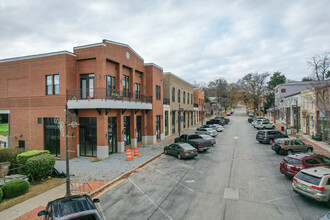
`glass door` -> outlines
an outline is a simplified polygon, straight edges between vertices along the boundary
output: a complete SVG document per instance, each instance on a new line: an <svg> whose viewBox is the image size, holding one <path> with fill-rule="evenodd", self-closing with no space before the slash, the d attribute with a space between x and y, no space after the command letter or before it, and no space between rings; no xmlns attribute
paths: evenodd
<svg viewBox="0 0 330 220"><path fill-rule="evenodd" d="M161 116L159 115L157 115L156 118L156 135L157 139L160 139L161 138L160 123Z"/></svg>
<svg viewBox="0 0 330 220"><path fill-rule="evenodd" d="M115 117L109 117L108 120L108 138L109 154L116 153L117 153L117 118Z"/></svg>
<svg viewBox="0 0 330 220"><path fill-rule="evenodd" d="M88 97L93 98L94 96L94 74L81 74L80 77L80 81L81 95L81 99L87 99Z"/></svg>
<svg viewBox="0 0 330 220"><path fill-rule="evenodd" d="M60 131L54 121L54 118L44 118L44 142L45 150L49 150L51 154L55 156L56 157L60 157Z"/></svg>
<svg viewBox="0 0 330 220"><path fill-rule="evenodd" d="M136 127L137 133L136 131L137 142L141 142L142 140L142 127L141 120L141 116L137 116L136 119Z"/></svg>
<svg viewBox="0 0 330 220"><path fill-rule="evenodd" d="M80 152L80 156L88 156L93 157L97 156L97 137L96 118L94 117L83 117L79 118L79 125L80 123L79 130L79 138Z"/></svg>

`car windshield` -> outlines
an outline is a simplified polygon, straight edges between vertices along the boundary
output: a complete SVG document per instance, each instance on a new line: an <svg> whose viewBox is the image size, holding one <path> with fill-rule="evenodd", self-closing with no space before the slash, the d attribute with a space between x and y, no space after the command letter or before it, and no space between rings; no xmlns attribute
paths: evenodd
<svg viewBox="0 0 330 220"><path fill-rule="evenodd" d="M286 163L296 165L301 165L302 164L302 160L297 159L288 157L286 157L283 159Z"/></svg>
<svg viewBox="0 0 330 220"><path fill-rule="evenodd" d="M264 131L260 131L259 130L258 135L265 135L267 133Z"/></svg>
<svg viewBox="0 0 330 220"><path fill-rule="evenodd" d="M190 141L192 139L198 139L202 138L198 135L190 135L189 137Z"/></svg>
<svg viewBox="0 0 330 220"><path fill-rule="evenodd" d="M314 185L319 185L319 184L321 180L321 178L307 174L301 171L295 176L295 177L306 182L310 183Z"/></svg>
<svg viewBox="0 0 330 220"><path fill-rule="evenodd" d="M182 144L180 145L183 149L184 150L193 150L196 149L189 144Z"/></svg>

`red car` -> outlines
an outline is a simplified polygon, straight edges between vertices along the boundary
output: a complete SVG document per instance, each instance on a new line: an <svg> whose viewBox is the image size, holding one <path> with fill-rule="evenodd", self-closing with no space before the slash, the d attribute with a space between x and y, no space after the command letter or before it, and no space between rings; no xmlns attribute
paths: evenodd
<svg viewBox="0 0 330 220"><path fill-rule="evenodd" d="M281 161L280 166L280 172L285 175L292 177L296 175L300 170L305 168L319 166L329 166L330 168L330 158L327 157L323 155L315 154L296 154L292 155L287 156Z"/></svg>

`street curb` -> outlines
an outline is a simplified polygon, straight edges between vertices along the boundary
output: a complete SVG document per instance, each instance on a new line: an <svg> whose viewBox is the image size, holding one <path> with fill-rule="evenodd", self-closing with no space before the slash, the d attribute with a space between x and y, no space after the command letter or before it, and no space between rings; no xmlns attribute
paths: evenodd
<svg viewBox="0 0 330 220"><path fill-rule="evenodd" d="M147 164L159 158L163 153L163 152L156 155L156 156L150 159L145 162L144 162L131 170L124 173L118 177L106 184L90 193L89 194L92 198L96 197L101 193L107 189L109 187L113 185L121 180L126 178L137 170L143 167Z"/></svg>

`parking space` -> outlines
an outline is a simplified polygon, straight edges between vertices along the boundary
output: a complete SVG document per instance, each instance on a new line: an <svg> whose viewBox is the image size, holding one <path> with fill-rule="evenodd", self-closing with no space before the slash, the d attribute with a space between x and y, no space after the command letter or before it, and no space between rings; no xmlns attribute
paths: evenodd
<svg viewBox="0 0 330 220"><path fill-rule="evenodd" d="M279 172L279 165L284 156L276 154L271 148L269 144L261 144L255 140L257 131L248 122L243 109L235 112L230 118L230 122L216 138L216 145L206 152L200 153L196 159L178 160L175 156L163 155L158 159L130 176L100 196L101 206L106 219L315 219L324 214L330 209L329 205L319 203L303 197L293 192L291 184L292 180Z"/></svg>

